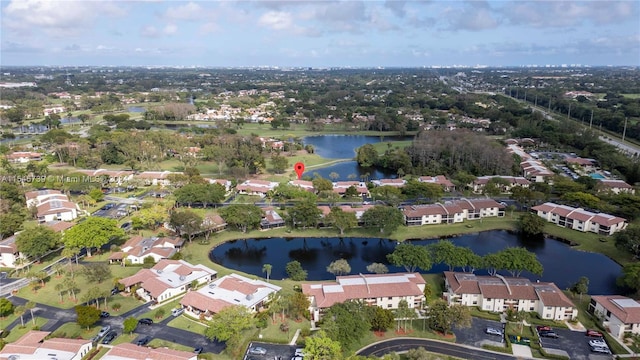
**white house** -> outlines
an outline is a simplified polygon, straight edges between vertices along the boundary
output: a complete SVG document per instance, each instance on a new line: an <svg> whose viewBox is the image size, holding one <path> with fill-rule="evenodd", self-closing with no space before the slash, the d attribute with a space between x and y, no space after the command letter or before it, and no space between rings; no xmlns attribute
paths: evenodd
<svg viewBox="0 0 640 360"><path fill-rule="evenodd" d="M315 192L315 188L312 181L302 180L293 180L288 182L289 185L296 186L310 192Z"/></svg>
<svg viewBox="0 0 640 360"><path fill-rule="evenodd" d="M523 177L533 182L544 182L546 181L555 175L553 171L549 170L540 160L529 159L520 163L520 169L521 167Z"/></svg>
<svg viewBox="0 0 640 360"><path fill-rule="evenodd" d="M344 276L337 276L335 282L330 282L307 284L302 284L302 291L310 300L310 312L314 321L318 321L326 310L334 304L352 300L362 300L368 305L381 307L387 309L397 309L401 300L406 300L410 308L421 308L425 300L424 294L425 280L419 273L394 273L390 274L364 274Z"/></svg>
<svg viewBox="0 0 640 360"><path fill-rule="evenodd" d="M259 311L268 300L271 295L276 293L281 290L281 287L260 280L252 279L236 274L230 274L218 279L196 291L191 291L186 294L180 302L184 307L186 312L197 317L201 316L208 317L229 306L240 305L244 306L253 312Z"/></svg>
<svg viewBox="0 0 640 360"><path fill-rule="evenodd" d="M169 171L145 171L133 176L135 179L139 179L145 183L145 185L162 186L167 186L171 185L171 181L169 180L168 175L175 174ZM181 173L175 173L176 174L183 174Z"/></svg>
<svg viewBox="0 0 640 360"><path fill-rule="evenodd" d="M640 302L620 295L610 295L608 296L592 296L589 306L588 311L593 314L602 321L602 325L614 336L622 340L625 334L633 334L640 335Z"/></svg>
<svg viewBox="0 0 640 360"><path fill-rule="evenodd" d="M611 235L618 231L623 230L627 225L626 219L603 213L595 213L587 211L581 208L575 208L568 206L548 202L531 208L533 212L547 221L562 227L584 232L591 232L602 235Z"/></svg>
<svg viewBox="0 0 640 360"><path fill-rule="evenodd" d="M201 264L193 265L183 260L174 260L162 259L150 269L142 269L132 276L119 280L119 283L125 286L125 290L129 292L133 286L138 285L137 294L147 301L152 301L159 303L169 300L185 292L191 288L194 281L199 285L208 283L216 278L217 272Z"/></svg>
<svg viewBox="0 0 640 360"><path fill-rule="evenodd" d="M609 191L615 194L626 193L631 194L635 194L635 190L634 187L622 180L604 179L600 179L596 187L599 192L605 192Z"/></svg>
<svg viewBox="0 0 640 360"><path fill-rule="evenodd" d="M143 264L145 258L149 257L153 258L155 262L159 262L160 260L169 258L178 251L184 243L184 239L177 237L165 237L159 238L157 237L145 238L141 236L133 236L121 247L121 251L113 253L109 258L110 263L116 262L127 261L133 264Z"/></svg>
<svg viewBox="0 0 640 360"><path fill-rule="evenodd" d="M420 205L413 205L405 206L401 208L406 225L418 225L459 223L465 220L473 220L491 217L503 216L505 206L491 199L462 199L460 200L450 201L443 203Z"/></svg>
<svg viewBox="0 0 640 360"><path fill-rule="evenodd" d="M6 158L9 162L14 163L27 163L31 161L38 161L42 160L42 154L35 152L14 152L6 155Z"/></svg>
<svg viewBox="0 0 640 360"><path fill-rule="evenodd" d="M374 185L379 186L390 186L400 188L404 187L406 185L406 181L403 179L381 179L379 180L373 180L371 181Z"/></svg>
<svg viewBox="0 0 640 360"><path fill-rule="evenodd" d="M500 184L500 189L499 189L501 193L509 193L514 186L520 186L528 188L530 184L530 181L523 177L503 176L497 176L482 176L475 179L471 185L474 192L477 193L481 193L484 189L487 184L493 179L500 179L506 184Z"/></svg>
<svg viewBox="0 0 640 360"><path fill-rule="evenodd" d="M38 190L25 193L27 207L36 207L37 211L37 218L40 223L56 221L71 221L77 218L79 209L77 204L70 201L67 196L56 190Z"/></svg>
<svg viewBox="0 0 640 360"><path fill-rule="evenodd" d="M9 360L13 359L28 360L52 359L63 360L80 360L92 349L92 341L83 339L55 338L45 338L51 333L46 331L37 331L33 330L28 332L14 342L6 344L0 352L0 359L5 359Z"/></svg>
<svg viewBox="0 0 640 360"><path fill-rule="evenodd" d="M253 195L257 195L264 198L269 191L274 189L278 186L278 182L273 182L261 180L255 180L251 179L244 182L236 187L238 193L243 194Z"/></svg>
<svg viewBox="0 0 640 360"><path fill-rule="evenodd" d="M470 273L460 273L445 271L445 291L443 295L450 305L459 304L466 306L475 306L484 311L501 312L511 309L516 311L537 312L542 319L561 320L570 320L578 316L578 309L554 283L539 282L533 283L528 279L498 276L480 276Z"/></svg>
<svg viewBox="0 0 640 360"><path fill-rule="evenodd" d="M358 194L363 196L368 194L369 192L364 182L348 181L342 181L338 182L333 182L333 191L340 195L344 195L346 193L347 189L351 187L355 188Z"/></svg>

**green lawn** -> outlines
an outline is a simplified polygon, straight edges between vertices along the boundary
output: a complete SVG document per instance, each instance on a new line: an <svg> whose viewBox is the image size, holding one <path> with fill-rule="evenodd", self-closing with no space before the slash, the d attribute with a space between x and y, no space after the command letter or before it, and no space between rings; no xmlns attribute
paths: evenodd
<svg viewBox="0 0 640 360"><path fill-rule="evenodd" d="M169 322L167 326L173 327L187 331L193 332L202 335L207 327L199 321L183 315L177 317Z"/></svg>
<svg viewBox="0 0 640 360"><path fill-rule="evenodd" d="M29 321L25 321L24 325L23 327L20 323L12 329L10 331L8 335L4 339L4 341L9 342L14 342L28 332L35 329L39 329L49 321L47 319L40 317L35 316L35 326L29 315Z"/></svg>
<svg viewBox="0 0 640 360"><path fill-rule="evenodd" d="M303 330L304 329L310 329L310 322L306 319L302 319L298 321L288 318L282 319L280 315L275 317L275 323L271 318L267 323L267 328L261 329L259 333L262 337L254 340L279 343L289 343L292 339L297 329ZM288 331L282 331L280 327L284 322L288 327Z"/></svg>
<svg viewBox="0 0 640 360"><path fill-rule="evenodd" d="M97 334L102 326L100 325L94 326L88 329L86 328L82 328L75 322L69 322L64 324L57 329L52 333L52 337L56 337L71 338L75 339L77 338L90 339Z"/></svg>
<svg viewBox="0 0 640 360"><path fill-rule="evenodd" d="M170 349L191 352L192 352L194 348L160 339L154 339L149 342L148 346L154 348L168 348Z"/></svg>
<svg viewBox="0 0 640 360"><path fill-rule="evenodd" d="M182 294L176 299L168 302L160 306L141 315L140 314L140 318L150 318L157 322L161 321L169 317L172 317L171 312L172 309L176 308L179 304L180 299L184 296ZM165 313L162 317L157 317L156 314L159 309L163 309Z"/></svg>

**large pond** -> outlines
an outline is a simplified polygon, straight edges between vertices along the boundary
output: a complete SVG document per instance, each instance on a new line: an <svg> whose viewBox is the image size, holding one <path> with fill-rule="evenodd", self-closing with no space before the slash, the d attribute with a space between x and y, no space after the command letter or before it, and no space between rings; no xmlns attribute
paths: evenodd
<svg viewBox="0 0 640 360"><path fill-rule="evenodd" d="M263 277L262 266L267 263L273 265L271 277L277 279L286 277L285 265L292 260L298 260L308 272L308 280L327 280L335 277L325 270L331 262L341 258L347 259L352 269L351 274L366 273L366 266L374 262L386 263L392 273L405 270L388 264L386 255L394 251L397 242L384 239L368 238L336 238L276 238L236 240L219 245L210 252L211 260L226 267ZM621 267L612 260L601 254L578 251L559 241L551 239L535 242L530 242L506 231L490 231L449 238L454 244L471 248L476 254L483 255L498 251L507 247L522 246L535 253L545 269L542 277L525 272L521 275L533 280L552 281L561 289L568 288L583 275L590 279L589 294L614 294L623 292L615 284L617 278L621 273ZM438 273L449 269L439 264L427 272ZM438 240L413 240L413 244L426 245ZM475 274L487 274L482 269Z"/></svg>
<svg viewBox="0 0 640 360"><path fill-rule="evenodd" d="M317 154L328 159L351 159L355 157L356 153L356 149L366 144L371 144L384 141L403 140L411 139L413 137L389 137L354 135L321 135L319 136L309 136L304 138L304 144L313 146ZM394 178L398 176L390 172L386 172L381 169L360 167L356 161L345 161L325 168L308 170L302 175L313 177L315 173L325 178L331 179L330 174L333 173L338 174L336 180L341 181L356 180L357 181L364 180L362 176L366 176L367 180L386 178Z"/></svg>

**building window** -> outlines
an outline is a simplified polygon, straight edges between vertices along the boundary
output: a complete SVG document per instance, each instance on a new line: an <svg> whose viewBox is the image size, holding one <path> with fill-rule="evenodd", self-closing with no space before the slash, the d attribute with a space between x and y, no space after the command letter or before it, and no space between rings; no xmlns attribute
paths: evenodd
<svg viewBox="0 0 640 360"><path fill-rule="evenodd" d="M394 298L392 297L388 297L388 300L392 300Z"/></svg>
<svg viewBox="0 0 640 360"><path fill-rule="evenodd" d="M534 307L530 307L529 310L530 311L534 311Z"/></svg>
<svg viewBox="0 0 640 360"><path fill-rule="evenodd" d="M388 304L387 306L388 308L392 308L392 304Z"/></svg>

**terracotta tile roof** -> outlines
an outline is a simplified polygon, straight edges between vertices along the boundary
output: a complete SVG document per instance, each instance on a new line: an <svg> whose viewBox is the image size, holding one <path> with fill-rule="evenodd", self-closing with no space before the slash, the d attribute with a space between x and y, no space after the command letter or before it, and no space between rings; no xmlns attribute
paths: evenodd
<svg viewBox="0 0 640 360"><path fill-rule="evenodd" d="M373 274L346 276L340 276L336 277L336 282L319 283L309 284L302 284L302 290L305 295L314 297L317 308L328 308L334 304L350 300L385 297L392 296L423 296L423 293L417 285L425 283L424 278L418 273L397 273L393 274Z"/></svg>
<svg viewBox="0 0 640 360"><path fill-rule="evenodd" d="M497 176L484 176L476 178L474 182L474 184L482 185L486 185L491 179L495 178L499 178L503 179L507 181L512 185L529 185L530 181L523 177L504 176L500 176L496 175Z"/></svg>
<svg viewBox="0 0 640 360"><path fill-rule="evenodd" d="M190 291L181 299L180 304L186 307L192 307L199 310L211 313L218 313L223 309L230 306L235 305L220 299L212 298L205 295L199 292Z"/></svg>
<svg viewBox="0 0 640 360"><path fill-rule="evenodd" d="M191 352L182 351L170 349L158 348L154 349L149 347L140 346L130 343L121 343L123 344L114 345L102 359L107 360L186 360L193 360L197 359L197 355Z"/></svg>
<svg viewBox="0 0 640 360"><path fill-rule="evenodd" d="M435 176L422 176L418 178L418 181L428 183L432 183L441 185L445 187L454 187L454 184L448 179L443 175L439 175Z"/></svg>
<svg viewBox="0 0 640 360"><path fill-rule="evenodd" d="M599 184L605 187L609 188L632 189L633 187L629 184L625 182L622 180L611 180L601 179L600 181L599 179Z"/></svg>
<svg viewBox="0 0 640 360"><path fill-rule="evenodd" d="M482 294L483 298L506 299L529 300L540 300L545 306L564 307L575 307L573 303L552 283L532 283L529 279L523 278L484 276L479 276L469 273L459 273L447 271L444 274L448 284L452 291L457 294Z"/></svg>
<svg viewBox="0 0 640 360"><path fill-rule="evenodd" d="M601 225L610 226L612 225L621 223L626 221L626 219L607 214L602 213L598 213L591 221L597 223Z"/></svg>
<svg viewBox="0 0 640 360"><path fill-rule="evenodd" d="M42 224L46 226L47 226L52 230L56 232L61 232L75 225L74 223L65 221L51 221L53 222L49 222Z"/></svg>
<svg viewBox="0 0 640 360"><path fill-rule="evenodd" d="M27 192L25 194L25 198L28 200L37 198L39 196L53 194L62 194L61 191L57 190L46 189L42 190L39 190Z"/></svg>
<svg viewBox="0 0 640 360"><path fill-rule="evenodd" d="M572 164L576 164L584 166L594 165L594 160L577 157L576 158L570 157L565 157L565 162Z"/></svg>
<svg viewBox="0 0 640 360"><path fill-rule="evenodd" d="M609 311L617 318L625 324L640 324L640 304L638 301L619 295L612 295L608 296L592 296L591 299L602 305L606 309Z"/></svg>

